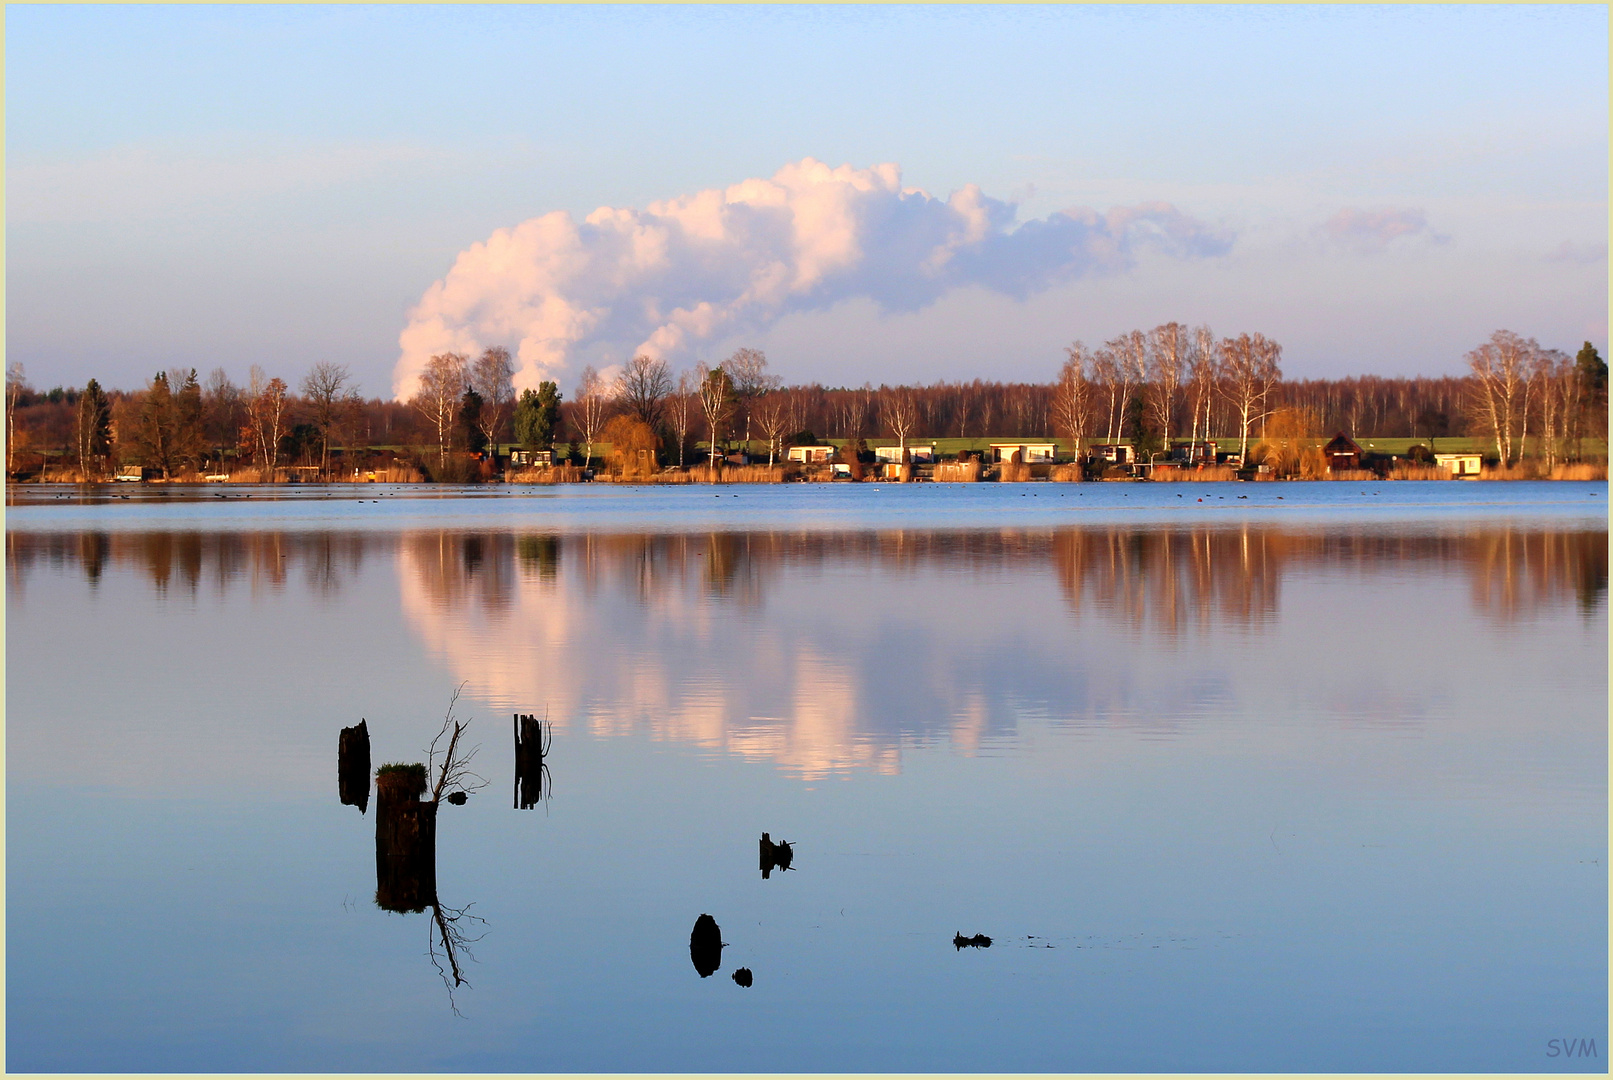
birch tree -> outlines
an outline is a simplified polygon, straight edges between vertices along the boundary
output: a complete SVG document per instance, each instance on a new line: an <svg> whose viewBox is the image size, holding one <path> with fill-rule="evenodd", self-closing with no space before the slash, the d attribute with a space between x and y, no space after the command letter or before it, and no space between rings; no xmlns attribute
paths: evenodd
<svg viewBox="0 0 1613 1080"><path fill-rule="evenodd" d="M731 384L737 407L744 410L744 438L748 452L750 437L751 406L760 395L778 387L779 379L766 373L767 360L763 351L751 348L739 348L720 366Z"/></svg>
<svg viewBox="0 0 1613 1080"><path fill-rule="evenodd" d="M584 368L576 394L576 401L585 443L585 468L590 467L594 442L604 422L606 410L611 398L613 388L602 379L591 365Z"/></svg>
<svg viewBox="0 0 1613 1080"><path fill-rule="evenodd" d="M710 370L702 364L696 368L700 404L710 432L709 463L714 468L716 463L718 440L733 412L736 395L732 381L722 365Z"/></svg>
<svg viewBox="0 0 1613 1080"><path fill-rule="evenodd" d="M1090 377L1091 360L1082 342L1078 340L1066 348L1066 360L1061 368L1053 405L1054 422L1060 432L1072 444L1077 461L1081 458L1094 398L1095 389Z"/></svg>
<svg viewBox="0 0 1613 1080"><path fill-rule="evenodd" d="M29 388L26 380L24 364L14 362L8 365L6 371L6 394L7 452L6 467L8 475L15 470L15 452L17 447L16 426L16 415L20 398Z"/></svg>
<svg viewBox="0 0 1613 1080"><path fill-rule="evenodd" d="M1469 352L1466 357L1474 378L1471 407L1482 423L1487 426L1495 440L1499 459L1504 468L1514 461L1514 431L1520 427L1520 414L1526 398L1526 379L1540 346L1532 339L1523 339L1511 331L1497 330L1489 341Z"/></svg>
<svg viewBox="0 0 1613 1080"><path fill-rule="evenodd" d="M1153 415L1160 428L1165 452L1169 454L1174 403L1183 379L1183 373L1190 346L1187 328L1176 322L1171 322L1155 328L1149 335L1149 366L1152 377L1150 397Z"/></svg>
<svg viewBox="0 0 1613 1080"><path fill-rule="evenodd" d="M1280 346L1259 334L1243 334L1223 340L1220 350L1224 366L1225 382L1223 392L1240 421L1240 462L1246 458L1251 425L1267 416L1269 395L1281 379L1280 361Z"/></svg>
<svg viewBox="0 0 1613 1080"><path fill-rule="evenodd" d="M678 461L679 469L685 467L685 448L687 444L693 413L693 403L697 395L698 380L694 373L685 370L678 377L674 391L669 400L667 410L670 422L678 442Z"/></svg>
<svg viewBox="0 0 1613 1080"><path fill-rule="evenodd" d="M1118 406L1121 402L1121 368L1114 350L1108 344L1093 353L1091 365L1092 375L1106 401L1106 442L1111 444L1115 442L1117 422L1120 414Z"/></svg>
<svg viewBox="0 0 1613 1080"><path fill-rule="evenodd" d="M445 465L467 382L468 357L460 353L448 352L431 356L419 377L418 390L410 405L436 428L439 443L439 466Z"/></svg>
<svg viewBox="0 0 1613 1080"><path fill-rule="evenodd" d="M786 431L790 418L788 403L785 396L776 391L764 394L758 401L755 408L757 419L768 442L768 466L775 464L775 454Z"/></svg>
<svg viewBox="0 0 1613 1080"><path fill-rule="evenodd" d="M1202 325L1194 329L1189 364L1189 374L1194 402L1193 432L1191 437L1195 443L1211 438L1211 409L1220 375L1220 349L1209 326ZM1202 415L1202 430L1199 424Z"/></svg>
<svg viewBox="0 0 1613 1080"><path fill-rule="evenodd" d="M882 411L884 420L898 439L899 461L905 460L905 441L915 428L918 417L918 408L913 392L905 387L899 387L894 390L882 392Z"/></svg>

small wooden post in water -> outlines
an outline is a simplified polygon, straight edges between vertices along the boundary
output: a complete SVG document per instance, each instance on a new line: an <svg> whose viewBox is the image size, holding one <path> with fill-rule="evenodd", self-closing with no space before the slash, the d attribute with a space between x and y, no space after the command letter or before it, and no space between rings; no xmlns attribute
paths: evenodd
<svg viewBox="0 0 1613 1080"><path fill-rule="evenodd" d="M543 798L544 732L541 722L531 715L513 714L512 721L515 744L515 806L519 809L531 809Z"/></svg>
<svg viewBox="0 0 1613 1080"><path fill-rule="evenodd" d="M342 728L340 732L338 762L340 804L358 806L362 813L366 812L370 788L370 744L366 721L361 719L361 723L355 726Z"/></svg>

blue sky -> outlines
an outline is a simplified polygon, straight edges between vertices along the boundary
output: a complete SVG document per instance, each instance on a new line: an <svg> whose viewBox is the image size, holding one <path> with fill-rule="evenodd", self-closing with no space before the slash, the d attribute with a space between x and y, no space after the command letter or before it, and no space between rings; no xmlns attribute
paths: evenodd
<svg viewBox="0 0 1613 1080"><path fill-rule="evenodd" d="M758 344L786 379L850 383L968 377L1049 379L1072 338L1089 342L1172 319L1276 337L1290 376L1457 372L1463 352L1503 326L1568 350L1607 337L1608 26L1605 7L942 7L48 7L7 8L7 354L37 383L132 385L165 366L224 367L240 380L254 362L293 381L319 359L348 363L368 393L391 393L409 327L418 343L509 343L569 391L582 364L623 360L680 306L710 298L723 317L658 339L676 366ZM889 271L928 283L922 298L892 306L870 257L916 239L869 223L916 202L893 188L854 209L862 270L814 279L788 254L794 292L775 302L735 306L774 256L767 226L704 254L700 275L672 255L657 277L564 273L538 288L496 280L506 263L456 259L503 231L559 210L578 223L601 205L634 210L631 229L668 226L650 205L771 177L809 157L859 180L893 162L935 231L966 220L948 198L974 184L998 220L979 259L955 259L943 280L927 261ZM1072 223L1072 208L1092 208L1102 220L1017 292L1002 285L1034 245L1009 239L1023 222ZM610 318L557 344L549 324L486 312L537 303L532 289ZM1205 243L1152 243L1163 205ZM543 264L561 242L549 237L514 241L511 258ZM445 277L452 302L421 303Z"/></svg>

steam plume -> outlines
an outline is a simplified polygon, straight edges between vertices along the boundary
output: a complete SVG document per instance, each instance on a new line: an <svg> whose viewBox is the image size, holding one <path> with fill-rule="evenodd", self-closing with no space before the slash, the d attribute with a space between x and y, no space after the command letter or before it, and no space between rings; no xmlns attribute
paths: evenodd
<svg viewBox="0 0 1613 1080"><path fill-rule="evenodd" d="M867 297L889 311L915 311L961 285L981 285L1020 299L1073 277L1126 269L1138 249L1148 244L1180 257L1216 256L1230 248L1230 239L1163 202L1113 209L1104 214L1080 207L1014 226L1015 208L968 185L942 201L917 188L902 188L899 166L885 163L869 169L834 168L810 158L784 166L770 179L756 179L651 204L643 210L600 207L580 222L560 210L500 230L461 253L447 276L426 290L401 334L393 392L408 397L428 356L445 351L475 352L490 344L506 344L516 351L516 387L531 387L583 363L611 364L639 352L676 359L702 343L744 331L758 332L788 314Z"/></svg>

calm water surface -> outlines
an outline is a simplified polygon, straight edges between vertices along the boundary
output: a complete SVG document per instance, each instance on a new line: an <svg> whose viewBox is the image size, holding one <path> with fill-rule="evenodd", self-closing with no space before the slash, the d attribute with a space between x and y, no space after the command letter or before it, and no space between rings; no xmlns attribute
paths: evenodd
<svg viewBox="0 0 1613 1080"><path fill-rule="evenodd" d="M1604 1070L1607 1050L1607 484L1380 484L981 485L421 492L403 487L12 492L7 513L7 1066L14 1071L437 1071ZM376 804L343 805L336 782L338 730L365 719L374 763L423 760L457 686L484 787L437 818L435 904L412 914L377 907ZM543 800L517 809L511 715L553 722ZM720 924L720 967L707 978L692 963L689 934L703 913ZM789 871L759 872L761 832L794 844ZM1551 1040L1596 1040L1599 1059L1549 1057Z"/></svg>

